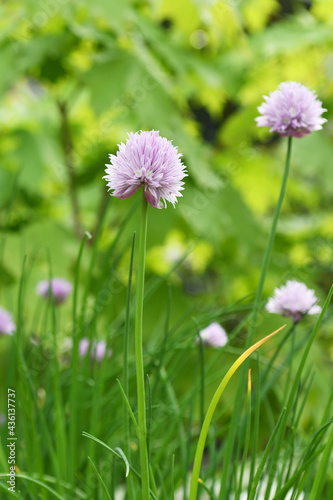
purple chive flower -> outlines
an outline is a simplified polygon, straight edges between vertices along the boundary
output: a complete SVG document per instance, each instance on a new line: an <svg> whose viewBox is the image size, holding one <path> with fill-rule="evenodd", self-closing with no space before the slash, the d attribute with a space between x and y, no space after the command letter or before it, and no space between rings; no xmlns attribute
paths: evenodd
<svg viewBox="0 0 333 500"><path fill-rule="evenodd" d="M61 278L53 278L51 281L51 287L50 282L45 280L38 283L36 290L38 294L47 300L50 298L50 288L54 299L55 304L58 305L64 302L69 294L72 290L72 285L67 281Z"/></svg>
<svg viewBox="0 0 333 500"><path fill-rule="evenodd" d="M16 330L16 326L11 315L11 314L1 307L0 308L0 335L12 335L15 330Z"/></svg>
<svg viewBox="0 0 333 500"><path fill-rule="evenodd" d="M283 82L276 91L270 93L268 97L264 96L265 102L260 105L258 109L262 116L255 118L258 126L265 127L270 127L270 132L276 132L281 136L291 136L300 138L314 131L322 129L322 124L328 120L321 117L322 113L328 110L322 108L322 103L318 100L315 92L310 90L301 84L296 82Z"/></svg>
<svg viewBox="0 0 333 500"><path fill-rule="evenodd" d="M92 354L95 359L100 363L103 359L106 353L106 342L102 340L93 345L92 350ZM110 348L107 353L107 357L110 358L112 354L112 352Z"/></svg>
<svg viewBox="0 0 333 500"><path fill-rule="evenodd" d="M80 357L84 357L87 353L89 348L89 343L90 345L89 339L85 337L84 337L80 340L79 345L79 353Z"/></svg>
<svg viewBox="0 0 333 500"><path fill-rule="evenodd" d="M91 360L97 360L97 362L101 362L106 354L106 342L102 340L97 342L93 341L91 348ZM79 347L79 353L80 357L84 357L89 350L90 342L88 338L85 337L80 340ZM110 358L112 354L112 350L110 348L107 352L107 357Z"/></svg>
<svg viewBox="0 0 333 500"><path fill-rule="evenodd" d="M269 299L266 305L266 310L272 313L279 314L290 317L295 324L302 319L304 315L309 314L309 315L318 314L321 312L321 307L317 303L317 298L315 295L314 290L308 289L304 283L288 280L285 285L275 289L273 297Z"/></svg>
<svg viewBox="0 0 333 500"><path fill-rule="evenodd" d="M174 205L179 197L183 195L179 192L184 189L182 179L187 176L185 168L180 159L181 155L171 142L165 138L159 136L159 132L153 130L130 133L126 144L121 143L116 155L109 155L112 164L107 164L105 179L109 190L113 190L112 195L121 199L127 198L134 194L143 185L146 201L154 208L166 208L166 200Z"/></svg>
<svg viewBox="0 0 333 500"><path fill-rule="evenodd" d="M202 341L205 346L214 347L222 347L226 345L228 341L227 335L224 329L216 322L214 322L204 329L200 331L199 335Z"/></svg>

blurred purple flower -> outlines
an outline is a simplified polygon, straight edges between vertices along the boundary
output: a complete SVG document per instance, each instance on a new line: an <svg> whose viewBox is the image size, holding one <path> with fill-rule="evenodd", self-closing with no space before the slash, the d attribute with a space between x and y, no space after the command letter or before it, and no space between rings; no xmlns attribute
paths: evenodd
<svg viewBox="0 0 333 500"><path fill-rule="evenodd" d="M199 335L202 341L205 346L216 347L222 347L226 345L228 341L228 338L226 333L219 323L214 322L204 329L200 331ZM197 342L199 341L197 338Z"/></svg>
<svg viewBox="0 0 333 500"><path fill-rule="evenodd" d="M171 142L164 138L159 136L159 132L153 130L130 133L126 144L121 143L116 155L109 155L112 164L107 164L105 179L109 190L113 190L112 195L121 199L127 198L134 194L143 185L146 201L156 208L166 208L166 201L171 202L174 206L178 197L183 195L179 192L184 189L182 179L187 176L185 168L180 159L181 155Z"/></svg>
<svg viewBox="0 0 333 500"><path fill-rule="evenodd" d="M106 342L102 340L93 345L92 350L93 357L99 362L101 362L103 359L106 353ZM110 358L112 354L112 351L109 349L107 353L107 357Z"/></svg>
<svg viewBox="0 0 333 500"><path fill-rule="evenodd" d="M322 129L322 124L328 120L321 117L322 113L328 110L322 108L322 103L318 100L315 92L310 90L298 82L283 82L276 91L270 93L268 97L264 96L265 102L260 105L258 109L262 116L255 118L258 126L269 127L271 132L276 132L281 136L291 136L300 138L316 130Z"/></svg>
<svg viewBox="0 0 333 500"><path fill-rule="evenodd" d="M51 289L55 304L58 305L65 301L72 290L72 286L69 282L64 279L60 278L53 278L51 281ZM38 283L36 290L38 294L47 300L50 298L50 281L45 280Z"/></svg>
<svg viewBox="0 0 333 500"><path fill-rule="evenodd" d="M308 289L304 283L293 281L287 281L285 285L275 289L273 297L269 299L266 305L266 310L272 313L279 314L290 317L295 324L302 319L304 315L309 314L309 315L318 314L321 312L321 307L316 304L318 299L315 295L314 290Z"/></svg>
<svg viewBox="0 0 333 500"><path fill-rule="evenodd" d="M97 342L93 341L91 348L91 359L100 362L102 361L106 353L106 342L102 340ZM84 337L80 340L79 347L79 356L84 357L89 350L90 344L89 338ZM110 348L107 352L107 357L110 358L112 354L112 350Z"/></svg>
<svg viewBox="0 0 333 500"><path fill-rule="evenodd" d="M84 357L87 353L89 348L89 343L90 345L89 339L85 337L84 337L80 340L79 345L79 353L80 357Z"/></svg>
<svg viewBox="0 0 333 500"><path fill-rule="evenodd" d="M0 308L0 335L12 335L16 329L16 326L10 313L1 307Z"/></svg>

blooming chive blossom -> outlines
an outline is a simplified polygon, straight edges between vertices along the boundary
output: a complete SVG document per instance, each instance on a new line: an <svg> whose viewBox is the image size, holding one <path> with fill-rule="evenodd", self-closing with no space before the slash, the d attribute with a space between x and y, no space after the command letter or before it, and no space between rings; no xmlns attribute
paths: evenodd
<svg viewBox="0 0 333 500"><path fill-rule="evenodd" d="M317 130L322 129L322 124L328 120L321 117L322 113L328 110L322 108L322 103L318 100L315 92L310 90L301 84L296 82L285 82L280 84L278 90L270 93L268 97L264 96L265 102L260 105L258 109L262 116L255 118L258 126L269 127L271 132L276 132L281 136L291 136L300 138Z"/></svg>
<svg viewBox="0 0 333 500"><path fill-rule="evenodd" d="M4 309L0 307L0 335L12 335L16 328L15 324L11 315L11 314Z"/></svg>
<svg viewBox="0 0 333 500"><path fill-rule="evenodd" d="M55 278L51 280L51 287L50 282L45 280L38 283L36 291L42 297L47 300L50 298L50 287L54 300L55 304L58 305L65 301L72 290L72 285L67 281L63 279L59 278Z"/></svg>
<svg viewBox="0 0 333 500"><path fill-rule="evenodd" d="M93 341L91 348L91 359L100 362L102 361L105 355L106 351L106 342L102 340L97 342ZM89 350L90 342L88 338L85 337L80 340L79 347L79 353L80 357L84 357ZM110 348L107 352L108 359L112 356L112 351Z"/></svg>
<svg viewBox="0 0 333 500"><path fill-rule="evenodd" d="M290 317L294 323L300 322L304 315L320 314L321 308L317 303L317 298L315 295L314 290L308 289L304 283L293 281L287 281L285 285L275 289L273 297L270 298L266 306L266 310L272 313L279 314Z"/></svg>
<svg viewBox="0 0 333 500"><path fill-rule="evenodd" d="M182 179L187 176L185 168L180 159L181 155L168 139L159 136L159 132L153 130L130 133L126 144L121 143L116 155L110 155L111 164L107 164L105 179L112 195L121 199L127 198L134 194L143 185L146 200L152 207L161 208L166 207L166 200L174 205L179 197L183 195L179 192L184 189Z"/></svg>
<svg viewBox="0 0 333 500"><path fill-rule="evenodd" d="M199 335L204 345L212 347L222 347L226 345L228 341L227 335L224 329L216 322L214 322L204 329L200 331Z"/></svg>

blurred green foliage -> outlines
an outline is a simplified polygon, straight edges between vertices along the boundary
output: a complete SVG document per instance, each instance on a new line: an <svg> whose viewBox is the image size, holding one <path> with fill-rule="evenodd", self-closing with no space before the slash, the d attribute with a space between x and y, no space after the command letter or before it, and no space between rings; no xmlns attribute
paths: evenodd
<svg viewBox="0 0 333 500"><path fill-rule="evenodd" d="M322 300L333 278L333 217L332 213L333 177L332 162L333 46L333 2L321 0L306 1L250 0L203 1L185 0L93 0L54 0L26 2L11 0L0 5L0 125L0 222L3 235L0 248L0 304L14 312L24 254L30 258L27 303L28 311L39 306L33 290L36 283L49 275L46 247L50 251L54 275L72 279L81 234L87 229L94 235L101 230L87 301L92 303L113 272L121 290L108 302L99 335L103 337L104 325L123 310L132 232L137 228L138 213L131 218L117 243L117 259L108 262L108 251L123 221L136 199L118 200L109 198L102 177L105 164L130 131L156 129L178 146L189 172L184 193L175 210L149 210L148 278L168 272L185 253L189 254L170 278L173 292L172 317L174 321L189 307L214 308L228 305L255 291L267 234L278 193L287 142L256 126L254 119L263 96L274 90L281 81L294 80L316 90L327 111L324 130L294 141L291 175L265 291L267 296L288 277L296 278L315 288ZM165 294L157 293L150 303L145 319L147 336L156 330L164 317ZM332 346L313 354L322 368L332 362ZM259 333L266 332L276 326L278 319L264 316ZM83 276L87 276L93 245L84 253ZM329 328L324 328L320 341L324 348L328 343ZM329 390L329 381L319 380L324 393Z"/></svg>

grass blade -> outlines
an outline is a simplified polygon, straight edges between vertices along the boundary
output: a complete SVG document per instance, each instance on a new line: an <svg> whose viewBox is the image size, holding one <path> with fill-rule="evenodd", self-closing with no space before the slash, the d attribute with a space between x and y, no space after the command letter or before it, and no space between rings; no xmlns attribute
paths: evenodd
<svg viewBox="0 0 333 500"><path fill-rule="evenodd" d="M216 391L210 404L202 427L197 446L191 480L189 500L196 500L197 496L197 490L202 458L207 435L210 423L212 419L215 409L224 390L233 375L242 364L252 353L269 339L283 329L287 325L284 325L249 348L238 358L228 371Z"/></svg>
<svg viewBox="0 0 333 500"><path fill-rule="evenodd" d="M109 500L113 500L109 493L107 488L102 477L99 472L96 466L92 460L91 460L89 456L88 455L88 459L90 463L94 469L99 479L104 491L106 495Z"/></svg>
<svg viewBox="0 0 333 500"><path fill-rule="evenodd" d="M268 442L261 460L258 467L252 483L250 493L247 500L254 500L255 495L256 491L259 481L260 477L267 460L269 452L271 448L278 431L282 423L283 417L286 410L284 409L281 414L277 423L270 437Z"/></svg>
<svg viewBox="0 0 333 500"><path fill-rule="evenodd" d="M119 380L117 379L118 384L120 388L122 396L123 396L124 402L128 411L135 429L137 435L139 438L139 427L134 414L131 408L130 404L122 386Z"/></svg>
<svg viewBox="0 0 333 500"><path fill-rule="evenodd" d="M122 458L118 452L107 445L102 441L88 433L84 431L82 433L83 437L84 436L95 441L96 442L101 445L112 453L117 458L122 460ZM133 468L131 464L129 464L129 467L131 472L134 476L140 485L141 481L141 475ZM151 489L150 492L150 496L153 500L157 500L157 497Z"/></svg>
<svg viewBox="0 0 333 500"><path fill-rule="evenodd" d="M326 299L320 315L316 322L304 352L293 384L289 395L285 412L283 416L283 420L276 438L274 449L271 459L271 463L273 464L277 463L285 433L287 422L294 404L295 397L299 386L300 379L311 348L322 320L326 312L326 310L331 300L333 292L333 285L332 285ZM274 479L274 475L270 475L269 478L266 491L265 500L268 500L272 484Z"/></svg>
<svg viewBox="0 0 333 500"><path fill-rule="evenodd" d="M325 447L318 469L313 485L309 499L310 500L315 500L319 498L324 484L325 479L327 476L327 470L332 456L333 444L333 429L332 427L330 435Z"/></svg>

